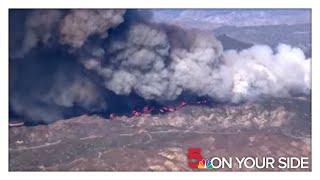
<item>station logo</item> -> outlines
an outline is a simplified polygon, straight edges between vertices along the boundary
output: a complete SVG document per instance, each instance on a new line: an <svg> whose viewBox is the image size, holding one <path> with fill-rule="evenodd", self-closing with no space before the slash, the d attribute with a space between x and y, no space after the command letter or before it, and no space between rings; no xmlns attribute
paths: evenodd
<svg viewBox="0 0 320 180"><path fill-rule="evenodd" d="M251 156L245 157L214 157L206 159L202 156L202 148L189 148L187 154L188 166L192 169L211 169L215 170L222 169L231 169L235 167L242 169L265 169L269 170L274 169L308 169L310 164L308 157L277 157L279 158L271 157L249 157Z"/></svg>

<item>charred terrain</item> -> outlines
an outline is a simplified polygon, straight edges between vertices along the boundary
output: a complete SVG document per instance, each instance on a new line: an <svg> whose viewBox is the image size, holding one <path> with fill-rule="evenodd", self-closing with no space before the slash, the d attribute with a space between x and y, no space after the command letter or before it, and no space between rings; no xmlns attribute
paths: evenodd
<svg viewBox="0 0 320 180"><path fill-rule="evenodd" d="M146 171L150 170L161 171L189 171L186 154L188 148L199 147L203 149L203 157L218 156L236 157L253 156L259 157L270 156L274 157L287 156L308 156L311 164L311 143L310 98L279 98L277 99L267 99L255 102L245 103L237 106L231 105L220 105L213 107L201 105L187 105L175 111L157 115L143 114L136 116L116 116L111 119L107 119L96 115L84 115L65 120L58 121L49 125L27 126L13 127L9 129L9 150L10 160L9 167L11 171L33 171L44 170L48 171L65 170L116 171ZM221 171L242 171L247 169L221 169ZM263 169L269 171L279 169Z"/></svg>

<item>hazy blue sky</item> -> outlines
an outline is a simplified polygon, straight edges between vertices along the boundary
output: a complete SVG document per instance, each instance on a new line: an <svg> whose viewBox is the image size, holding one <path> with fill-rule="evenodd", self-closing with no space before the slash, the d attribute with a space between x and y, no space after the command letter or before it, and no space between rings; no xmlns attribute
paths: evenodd
<svg viewBox="0 0 320 180"><path fill-rule="evenodd" d="M204 28L213 28L225 25L242 26L270 25L285 24L310 23L311 15L311 11L304 9L242 9L194 9L164 9L160 10L153 10L154 14L154 20L160 22L166 22L171 23L182 24L188 26L204 26Z"/></svg>

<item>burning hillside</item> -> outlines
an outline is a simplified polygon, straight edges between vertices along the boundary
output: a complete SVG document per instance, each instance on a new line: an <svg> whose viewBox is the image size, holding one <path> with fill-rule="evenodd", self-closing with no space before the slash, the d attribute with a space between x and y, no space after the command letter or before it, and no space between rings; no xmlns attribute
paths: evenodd
<svg viewBox="0 0 320 180"><path fill-rule="evenodd" d="M213 107L188 105L172 113L155 115L145 114L138 117L117 116L112 119L105 119L94 115L90 116L86 115L53 123L49 125L42 125L30 127L23 126L10 128L10 147L9 151L10 157L10 170L131 170L189 170L186 157L187 149L191 147L203 147L205 155L231 156L237 157L244 156L254 156L258 157L269 156L275 157L284 156L305 156L311 158L311 140L310 99L284 98L280 99L265 100L253 103L247 103L237 106L223 106ZM235 167L234 169L220 169L223 170L244 170ZM264 169L269 171L278 169Z"/></svg>

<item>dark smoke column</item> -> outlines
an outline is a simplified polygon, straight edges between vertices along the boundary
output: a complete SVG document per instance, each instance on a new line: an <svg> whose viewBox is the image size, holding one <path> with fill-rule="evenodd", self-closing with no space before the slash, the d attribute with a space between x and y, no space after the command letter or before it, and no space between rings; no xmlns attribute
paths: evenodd
<svg viewBox="0 0 320 180"><path fill-rule="evenodd" d="M284 44L280 44L275 51L266 45L257 45L239 52L235 50L224 51L221 42L216 39L211 32L206 32L198 30L187 30L175 26L150 22L151 14L144 10L82 9L72 10L10 10L10 106L13 112L28 119L47 122L63 118L67 115L75 115L88 112L107 111L110 107L110 99L117 101L124 97L129 102L135 102L130 98L133 94L146 101L152 100L161 103L175 100L185 93L191 94L195 97L208 96L216 102L226 102L237 103L245 101L258 99L263 96L272 97L289 97L296 94L310 95L310 59L306 59L301 49Z"/></svg>

